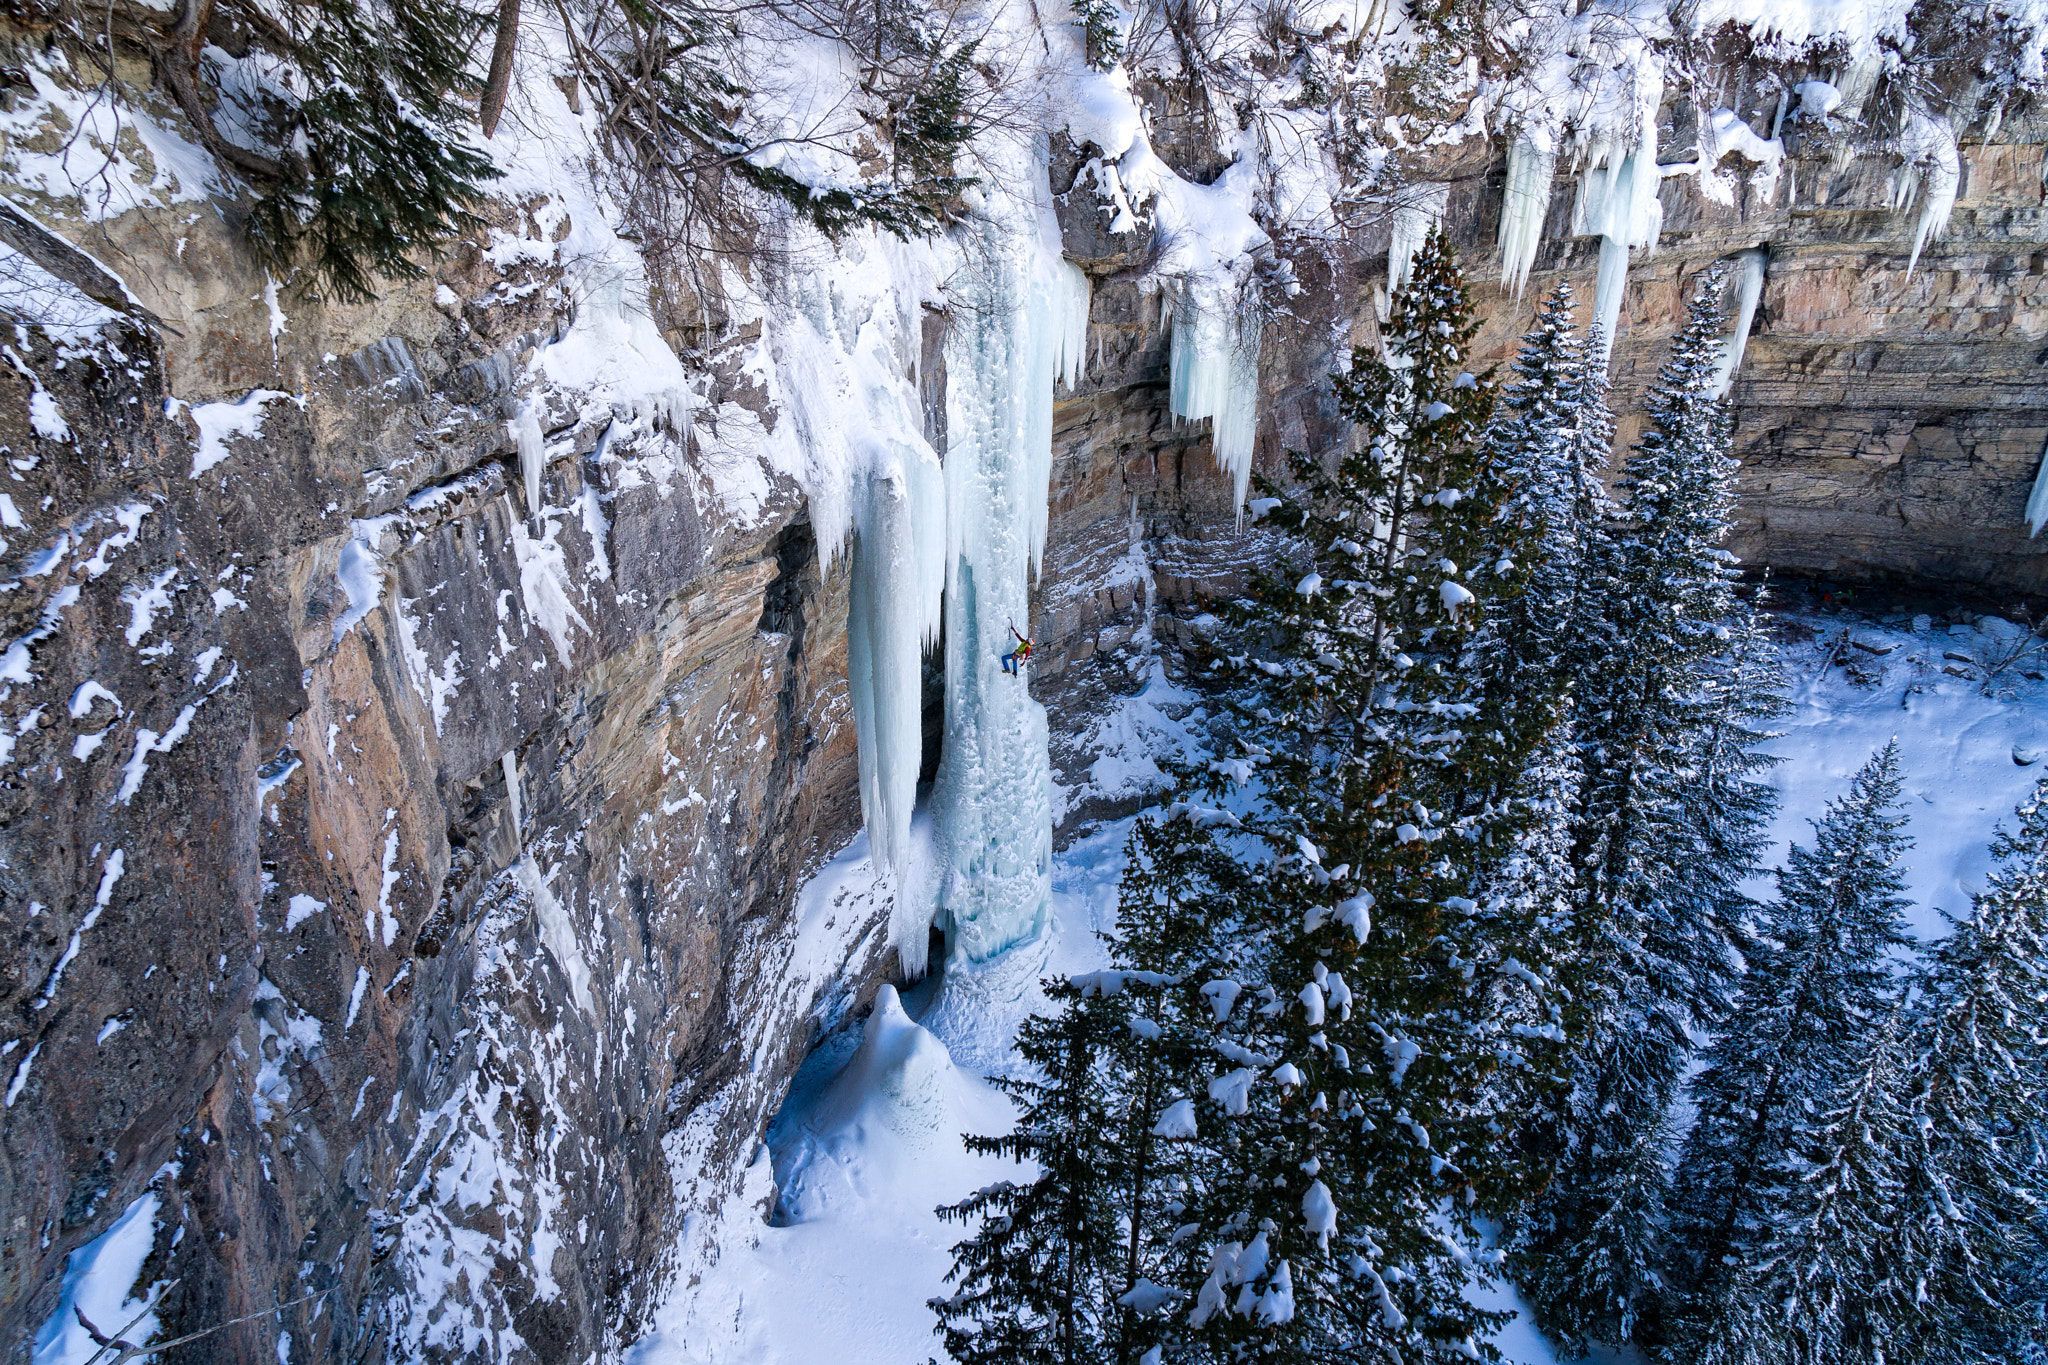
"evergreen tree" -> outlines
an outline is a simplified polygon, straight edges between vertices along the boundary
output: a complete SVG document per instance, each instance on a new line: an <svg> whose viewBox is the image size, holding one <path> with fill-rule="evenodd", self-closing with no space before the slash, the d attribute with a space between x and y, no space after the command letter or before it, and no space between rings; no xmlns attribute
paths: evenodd
<svg viewBox="0 0 2048 1365"><path fill-rule="evenodd" d="M1739 603L1723 541L1732 507L1727 415L1707 387L1717 350L1717 317L1703 289L1647 402L1651 427L1626 458L1619 509L1606 504L1597 478L1613 432L1600 366L1586 366L1559 488L1570 491L1581 551L1578 579L1555 592L1572 594L1576 627L1560 655L1560 667L1576 681L1575 731L1584 773L1575 824L1571 902L1577 920L1563 968L1576 1063L1570 1089L1531 1125L1530 1141L1557 1155L1552 1183L1518 1227L1513 1245L1516 1268L1544 1330L1565 1343L1625 1339L1659 1303L1663 1204L1669 1167L1666 1120L1697 1035L1726 1011L1743 921L1753 909L1740 884L1756 867L1776 797L1762 780L1764 724L1782 709L1756 595Z"/></svg>
<svg viewBox="0 0 2048 1365"><path fill-rule="evenodd" d="M2041 1344L2042 1259L2043 1132L2048 1123L2048 1051L2041 1024L2048 1015L2048 779L2017 807L2018 828L2000 831L1991 846L1998 865L1965 917L1928 954L1915 976L1911 1050L1905 1085L1912 1118L1909 1158L1896 1226L1879 1257L1890 1273L1906 1278L1900 1294L1908 1306L1888 1328L1893 1359L2019 1359L2029 1337Z"/></svg>
<svg viewBox="0 0 2048 1365"><path fill-rule="evenodd" d="M1189 1322L1205 1350L1256 1360L1349 1360L1414 1349L1461 1351L1498 1318L1466 1300L1469 1249L1479 1243L1476 1217L1515 1207L1538 1177L1532 1155L1511 1141L1513 1115L1554 1078L1562 1040L1540 930L1557 919L1542 890L1562 846L1544 844L1544 797L1520 781L1544 735L1513 737L1474 725L1488 684L1477 643L1490 606L1503 489L1489 490L1480 438L1494 401L1490 383L1462 363L1475 326L1448 242L1439 232L1424 247L1384 329L1389 355L1357 352L1337 394L1358 429L1358 448L1330 470L1302 455L1271 519L1293 533L1304 557L1284 575L1262 578L1236 614L1237 734L1259 772L1260 802L1245 828L1267 845L1266 878L1246 904L1255 930L1240 977L1219 986L1252 1002L1223 1016L1216 1048L1230 1068L1211 1082L1225 1144L1197 1210L1211 1258Z"/></svg>
<svg viewBox="0 0 2048 1365"><path fill-rule="evenodd" d="M469 209L498 172L469 136L470 115L454 93L472 86L467 69L482 17L456 0L300 0L280 7L278 19L253 4L245 8L258 41L275 46L293 71L291 80L267 82L260 97L247 99L240 115L266 146L269 165L254 166L246 155L231 158L261 189L246 219L248 236L262 259L281 276L303 261L345 301L375 297L378 276L408 281L424 274L416 258L477 221ZM206 114L210 146L223 141Z"/></svg>
<svg viewBox="0 0 2048 1365"><path fill-rule="evenodd" d="M1700 1115L1685 1144L1672 1203L1676 1275L1690 1296L1681 1313L1680 1346L1687 1359L1722 1359L1742 1315L1756 1310L1743 1285L1784 1250L1782 1225L1800 1177L1799 1160L1816 1146L1814 1109L1870 1055L1869 1041L1893 1001L1894 986L1885 955L1907 943L1899 858L1911 842L1904 836L1897 746L1892 743L1873 757L1815 827L1814 846L1792 848L1733 1013L1739 1023L1718 1037L1691 1089Z"/></svg>

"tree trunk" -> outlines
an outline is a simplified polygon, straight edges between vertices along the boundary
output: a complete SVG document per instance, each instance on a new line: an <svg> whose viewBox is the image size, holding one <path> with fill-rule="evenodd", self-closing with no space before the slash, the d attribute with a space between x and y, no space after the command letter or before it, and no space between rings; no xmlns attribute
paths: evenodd
<svg viewBox="0 0 2048 1365"><path fill-rule="evenodd" d="M493 136L503 110L510 84L519 22L520 0L500 0L495 40L487 80L480 107L480 120L484 136L488 139Z"/></svg>

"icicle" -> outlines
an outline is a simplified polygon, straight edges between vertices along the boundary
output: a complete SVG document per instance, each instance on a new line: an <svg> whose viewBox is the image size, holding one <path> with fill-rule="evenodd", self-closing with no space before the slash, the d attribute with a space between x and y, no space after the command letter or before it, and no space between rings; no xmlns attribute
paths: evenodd
<svg viewBox="0 0 2048 1365"><path fill-rule="evenodd" d="M1602 237L1597 272L1594 311L1594 342L1600 362L1604 367L1610 355L1625 292L1628 261L1628 248L1625 242L1612 237Z"/></svg>
<svg viewBox="0 0 2048 1365"><path fill-rule="evenodd" d="M1248 316L1235 280L1204 275L1186 280L1176 294L1173 323L1169 408L1175 416L1190 419L1213 418L1212 441L1218 466L1232 477L1234 506L1242 511L1248 490L1257 418L1260 329L1256 316Z"/></svg>
<svg viewBox="0 0 2048 1365"><path fill-rule="evenodd" d="M1631 148L1612 138L1595 143L1586 171L1582 174L1574 212L1574 234L1601 236L1594 314L1601 335L1599 357L1605 364L1616 334L1626 285L1629 247L1642 246L1653 255L1661 227L1662 211L1658 196L1661 174L1657 161L1657 114L1663 90L1662 67L1648 60L1638 72L1636 91L1637 140Z"/></svg>
<svg viewBox="0 0 2048 1365"><path fill-rule="evenodd" d="M1907 162L1901 169L1894 196L1894 212L1905 212L1918 200L1920 207L1907 274L1910 280L1925 245L1945 232L1956 202L1961 173L1959 152L1955 136L1946 123L1916 111L1909 116L1899 138L1899 150Z"/></svg>
<svg viewBox="0 0 2048 1365"><path fill-rule="evenodd" d="M1768 257L1766 248L1752 248L1739 254L1738 303L1734 329L1725 342L1722 356L1717 365L1712 391L1715 397L1725 397L1731 389L1734 376L1741 363L1760 298Z"/></svg>
<svg viewBox="0 0 2048 1365"><path fill-rule="evenodd" d="M1502 285L1512 298L1520 298L1541 245L1544 221L1548 213L1557 154L1546 145L1541 146L1526 134L1511 144L1508 159L1507 179L1498 238L1502 263Z"/></svg>
<svg viewBox="0 0 2048 1365"><path fill-rule="evenodd" d="M1420 251L1432 229L1441 221L1447 205L1449 185L1440 183L1421 183L1408 188L1394 208L1388 258L1388 287L1391 294L1409 280L1414 256Z"/></svg>
<svg viewBox="0 0 2048 1365"><path fill-rule="evenodd" d="M517 416L510 424L510 433L515 441L520 462L529 517L537 534L541 529L541 494L544 465L544 437L540 427L535 402L530 400L521 404Z"/></svg>
<svg viewBox="0 0 2048 1365"><path fill-rule="evenodd" d="M2042 461L2024 514L2030 526L2030 539L2038 536L2044 527L2048 525L2048 450L2044 450Z"/></svg>

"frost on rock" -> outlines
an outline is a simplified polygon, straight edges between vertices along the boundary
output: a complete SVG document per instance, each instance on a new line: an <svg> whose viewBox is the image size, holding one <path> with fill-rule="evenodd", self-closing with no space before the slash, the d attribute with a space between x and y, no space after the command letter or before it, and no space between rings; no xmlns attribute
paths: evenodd
<svg viewBox="0 0 2048 1365"><path fill-rule="evenodd" d="M1246 296L1249 290L1228 273L1204 273L1186 279L1174 293L1169 397L1172 414L1190 420L1213 419L1213 446L1217 463L1233 480L1233 506L1243 507L1248 490L1257 418L1260 323Z"/></svg>
<svg viewBox="0 0 2048 1365"><path fill-rule="evenodd" d="M998 198L975 227L964 289L947 342L946 728L943 757L932 797L936 910L956 954L980 962L1041 933L1047 924L1052 850L1052 798L1046 711L1029 693L1027 677L1008 675L1000 665L1013 629L1030 630L1029 580L1042 555L1047 525L1054 381L1077 378L1089 296L1076 268L1059 257L1050 209L1041 202ZM923 970L924 938L922 932L896 940L906 971ZM1043 184L1042 169L1011 184Z"/></svg>
<svg viewBox="0 0 2048 1365"><path fill-rule="evenodd" d="M1542 242L1544 220L1548 213L1557 158L1548 136L1540 130L1518 136L1510 147L1499 235L1503 287L1513 298L1520 298Z"/></svg>
<svg viewBox="0 0 2048 1365"><path fill-rule="evenodd" d="M1759 303L1768 260L1768 250L1754 247L1738 255L1738 298L1734 328L1724 344L1723 354L1717 364L1711 391L1715 397L1725 397L1731 389L1734 376L1740 366Z"/></svg>

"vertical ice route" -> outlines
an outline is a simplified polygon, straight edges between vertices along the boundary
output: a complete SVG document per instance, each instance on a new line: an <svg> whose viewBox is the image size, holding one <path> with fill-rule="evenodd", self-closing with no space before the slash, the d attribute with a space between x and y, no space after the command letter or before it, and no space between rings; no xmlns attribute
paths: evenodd
<svg viewBox="0 0 2048 1365"><path fill-rule="evenodd" d="M969 238L947 346L945 747L932 797L935 911L956 956L980 963L1043 932L1049 903L1052 843L1051 784L1045 709L1029 694L1028 675L1006 674L999 660L1011 647L1010 628L1030 633L1030 577L1041 562L1047 529L1054 382L1077 383L1084 354L1089 290L1085 276L1062 258L1046 192L1045 152L1039 147L1005 183L1032 187L992 196ZM896 941L906 971L922 969L925 937L921 929Z"/></svg>

